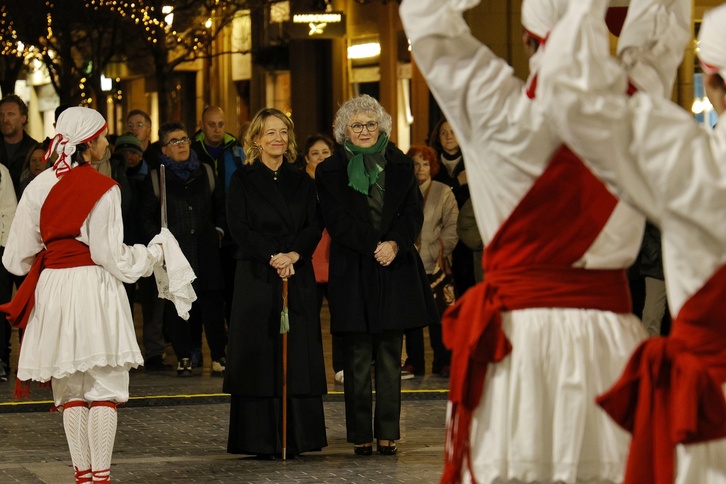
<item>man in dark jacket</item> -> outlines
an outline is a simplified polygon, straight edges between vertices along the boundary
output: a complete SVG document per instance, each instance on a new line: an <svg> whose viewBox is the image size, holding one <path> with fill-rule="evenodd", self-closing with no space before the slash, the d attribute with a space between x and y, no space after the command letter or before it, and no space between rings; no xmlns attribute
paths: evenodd
<svg viewBox="0 0 726 484"><path fill-rule="evenodd" d="M20 97L14 94L9 94L0 100L0 131L2 135L0 139L0 162L9 169L15 191L19 194L20 177L27 152L38 143L24 131L24 127L27 123L28 109L26 105Z"/></svg>
<svg viewBox="0 0 726 484"><path fill-rule="evenodd" d="M216 106L209 106L203 110L200 129L194 134L192 148L201 162L207 163L212 166L217 177L224 186L224 194L227 191L232 175L242 164L245 158L243 150L236 137L225 131L225 115L223 110Z"/></svg>
<svg viewBox="0 0 726 484"><path fill-rule="evenodd" d="M226 228L224 195L220 184L211 182L214 177L212 170L198 160L196 153L190 149L190 140L182 123L166 123L160 128L161 162L166 167L166 188L168 227L179 243L181 249L191 265L197 277L194 287L198 297L191 309L189 322L182 320L171 307L166 308L164 318L166 327L178 360L177 372L179 376L190 376L192 372L191 355L191 337L190 328L196 318L203 322L212 357L212 374L222 375L226 365L225 351L226 339L224 323L223 294L224 285L219 255L220 242ZM160 216L158 192L159 172L153 168L144 187L139 213L142 230L149 238L160 231Z"/></svg>
<svg viewBox="0 0 726 484"><path fill-rule="evenodd" d="M150 141L152 129L152 124L150 116L142 110L134 109L127 114L127 128L132 133L140 140L144 156L143 157L146 162L151 169L158 168L161 156L161 147L158 141L153 143Z"/></svg>
<svg viewBox="0 0 726 484"><path fill-rule="evenodd" d="M217 183L221 184L225 199L233 173L242 166L245 157L244 152L237 139L231 134L225 131L225 115L223 110L216 106L209 106L202 111L201 129L195 133L191 147L201 162L209 164L213 168L217 179ZM225 312L226 320L229 321L232 302L235 272L236 268L236 254L238 246L227 232L223 238L220 253L225 286ZM193 344L194 348L201 347L201 331L193 335L194 339Z"/></svg>

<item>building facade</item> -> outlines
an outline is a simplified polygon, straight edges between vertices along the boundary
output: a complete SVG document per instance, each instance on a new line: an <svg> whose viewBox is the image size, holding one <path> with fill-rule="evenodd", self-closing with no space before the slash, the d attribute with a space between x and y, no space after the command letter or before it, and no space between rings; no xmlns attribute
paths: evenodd
<svg viewBox="0 0 726 484"><path fill-rule="evenodd" d="M351 96L366 93L378 98L394 120L392 139L405 150L409 145L425 143L431 126L439 119L440 113L412 59L398 13L399 3L394 0L291 0L266 3L254 9L239 11L233 22L226 26L201 58L182 63L174 70L171 98L173 120L182 120L192 132L198 125L201 113L206 105L220 105L227 114L227 130L236 135L244 123L263 107L276 107L290 114L295 123L299 142L315 132L330 133L333 117L338 106ZM528 62L522 45L521 0L484 0L465 15L473 33L514 67L515 74L524 79L528 72ZM142 109L150 114L155 127L167 120L159 118L157 82L147 66L130 62L117 62L110 65L105 75L112 82L104 99L94 98L94 104L106 103L111 133L125 132L125 113L132 109ZM39 139L52 134L52 111L59 101L45 78L37 73L28 75L20 90L31 106L29 133ZM708 108L699 89L695 41L689 45L677 79L672 100L708 120ZM704 11L719 4L721 0L694 0L694 39Z"/></svg>

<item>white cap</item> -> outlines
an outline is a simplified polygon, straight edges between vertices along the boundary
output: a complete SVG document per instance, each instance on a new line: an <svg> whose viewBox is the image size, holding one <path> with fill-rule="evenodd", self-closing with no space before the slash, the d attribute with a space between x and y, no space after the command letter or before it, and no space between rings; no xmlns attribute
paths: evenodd
<svg viewBox="0 0 726 484"><path fill-rule="evenodd" d="M717 72L726 82L726 3L705 13L698 36L699 44L699 52L698 57L705 71L712 74Z"/></svg>
<svg viewBox="0 0 726 484"><path fill-rule="evenodd" d="M554 26L565 14L568 6L568 0L524 0L522 4L522 24L527 31L541 40L545 39Z"/></svg>

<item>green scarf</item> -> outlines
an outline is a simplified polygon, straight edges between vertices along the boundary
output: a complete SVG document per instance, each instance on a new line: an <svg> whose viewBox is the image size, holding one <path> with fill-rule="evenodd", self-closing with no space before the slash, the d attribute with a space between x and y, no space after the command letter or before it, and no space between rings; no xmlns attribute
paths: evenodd
<svg viewBox="0 0 726 484"><path fill-rule="evenodd" d="M383 153L388 143L388 134L384 133L380 135L376 144L369 148L362 148L355 145L347 139L344 144L345 150L352 155L349 160L347 170L349 181L348 185L357 191L365 195L369 194L370 186L375 184L382 169L377 163L371 163L372 166L368 167L364 161L365 155L378 154Z"/></svg>

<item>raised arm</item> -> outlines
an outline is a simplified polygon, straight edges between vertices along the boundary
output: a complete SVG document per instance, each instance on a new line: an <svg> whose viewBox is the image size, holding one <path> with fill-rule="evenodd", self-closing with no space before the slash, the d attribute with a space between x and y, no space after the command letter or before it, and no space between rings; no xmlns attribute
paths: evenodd
<svg viewBox="0 0 726 484"><path fill-rule="evenodd" d="M521 93L523 82L514 76L512 68L472 35L463 17L464 11L478 4L480 0L404 0L400 8L400 15L407 35L411 41L413 53L417 66L424 76L431 90L454 129L459 140L465 142L484 135L486 131L507 125L508 104Z"/></svg>
<svg viewBox="0 0 726 484"><path fill-rule="evenodd" d="M619 63L610 57L608 35L603 19L603 0L573 2L568 13L553 31L547 43L537 94L546 105L547 115L560 136L598 175L615 188L618 193L646 214L653 222L662 227L677 225L683 237L693 237L701 245L723 241L726 235L723 223L714 223L714 215L722 212L726 181L723 162L726 150L718 140L697 125L691 115L678 106L658 96L640 92L630 97L626 96L627 73ZM726 127L719 127L721 139Z"/></svg>
<svg viewBox="0 0 726 484"><path fill-rule="evenodd" d="M691 0L632 0L629 6L626 20L618 41L618 58L627 72L631 83L640 91L644 91L666 98L670 97L678 68L682 61L685 47L690 37L691 13Z"/></svg>

